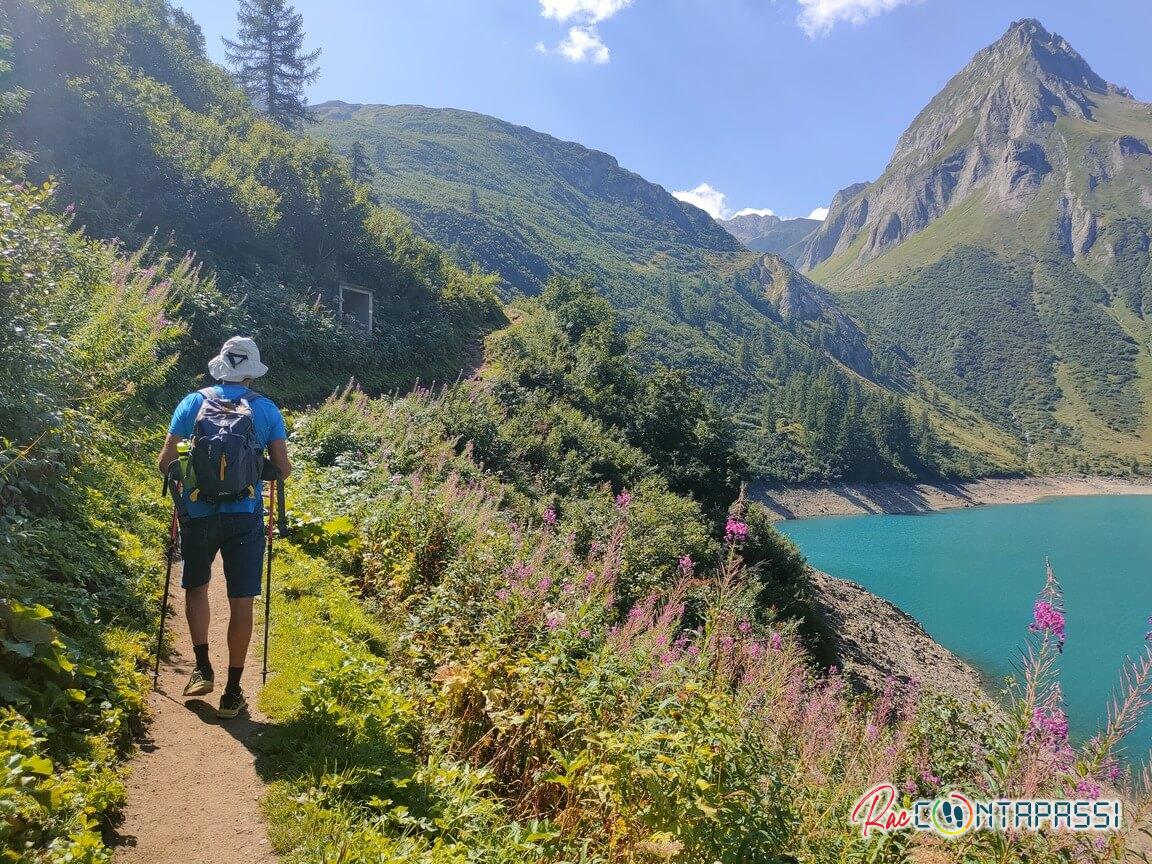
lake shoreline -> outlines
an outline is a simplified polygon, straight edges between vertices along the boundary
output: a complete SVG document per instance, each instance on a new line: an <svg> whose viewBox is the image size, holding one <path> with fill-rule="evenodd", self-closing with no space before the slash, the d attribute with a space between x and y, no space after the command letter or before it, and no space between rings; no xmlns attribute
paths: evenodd
<svg viewBox="0 0 1152 864"><path fill-rule="evenodd" d="M874 514L904 514L925 513L993 504L1030 503L1053 497L1110 495L1152 495L1152 479L1136 479L1096 476L1065 476L989 478L957 483L914 483L892 482L858 483L828 483L794 487L763 483L752 484L749 488L749 497L765 506L777 521L827 516Z"/></svg>

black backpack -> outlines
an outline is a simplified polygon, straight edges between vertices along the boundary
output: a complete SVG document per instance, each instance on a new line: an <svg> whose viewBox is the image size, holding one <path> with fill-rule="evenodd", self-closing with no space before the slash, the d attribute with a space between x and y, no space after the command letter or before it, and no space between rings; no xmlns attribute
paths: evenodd
<svg viewBox="0 0 1152 864"><path fill-rule="evenodd" d="M217 503L237 501L253 495L262 475L265 461L257 437L251 403L262 396L248 389L234 400L223 398L213 386L198 391L205 398L196 418L191 443L189 488L191 499Z"/></svg>

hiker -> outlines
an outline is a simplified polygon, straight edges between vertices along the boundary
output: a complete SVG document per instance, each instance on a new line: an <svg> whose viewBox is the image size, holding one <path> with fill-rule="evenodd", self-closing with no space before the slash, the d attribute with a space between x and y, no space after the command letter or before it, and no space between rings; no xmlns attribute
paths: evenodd
<svg viewBox="0 0 1152 864"><path fill-rule="evenodd" d="M192 440L183 489L178 504L186 615L195 654L195 668L182 694L186 697L204 696L214 690L215 678L208 645L210 613L208 586L217 552L221 553L229 603L227 682L216 714L222 718L235 718L247 705L240 683L252 632L254 599L260 595L265 540L261 478L286 478L293 469L287 453L285 424L277 406L270 399L251 390L252 383L268 371L252 338L233 336L207 365L216 385L187 395L176 408L157 465L166 477L181 454L180 442Z"/></svg>

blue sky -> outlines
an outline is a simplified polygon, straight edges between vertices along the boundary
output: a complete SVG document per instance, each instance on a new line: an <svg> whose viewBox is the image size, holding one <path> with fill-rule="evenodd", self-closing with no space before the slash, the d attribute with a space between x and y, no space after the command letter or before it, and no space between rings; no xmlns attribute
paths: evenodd
<svg viewBox="0 0 1152 864"><path fill-rule="evenodd" d="M1152 2L1148 0L294 0L305 19L309 47L322 47L322 78L308 90L310 101L419 104L479 111L611 153L626 167L676 192L705 185L718 193L696 199L714 210L769 209L783 216L805 215L828 202L840 187L880 175L899 135L931 97L982 47L998 38L1014 19L1035 17L1070 41L1104 78L1129 87L1139 99L1152 100ZM220 37L234 32L235 5L227 0L174 0L201 22L212 56L222 60Z"/></svg>

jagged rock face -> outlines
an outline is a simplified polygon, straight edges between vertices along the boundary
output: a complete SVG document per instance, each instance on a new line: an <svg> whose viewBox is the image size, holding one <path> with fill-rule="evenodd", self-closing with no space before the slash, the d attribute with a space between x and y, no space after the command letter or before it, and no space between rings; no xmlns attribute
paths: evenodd
<svg viewBox="0 0 1152 864"><path fill-rule="evenodd" d="M1116 96L1131 98L1130 93L1103 80L1063 38L1048 32L1036 20L1017 21L999 41L981 51L932 101L902 135L886 171L877 182L842 197L833 206L826 222L810 239L801 264L806 271L859 243L858 261L869 261L900 243L973 194L983 194L985 208L1013 214L1030 205L1049 181L1064 184L1070 170L1088 169L1097 184L1118 171L1115 163L1149 154L1145 142L1131 135L1117 138L1111 152L1071 156L1055 122L1062 117L1093 122L1099 97ZM1051 217L1070 254L1084 254L1095 240L1095 217L1085 211L1085 204L1069 197Z"/></svg>
<svg viewBox="0 0 1152 864"><path fill-rule="evenodd" d="M764 255L749 270L752 278L762 291L762 295L772 306L782 323L794 329L810 325L826 328L828 337L821 340L824 348L844 364L865 377L873 377L873 357L864 333L853 319L847 315L827 291L803 276L776 255Z"/></svg>

